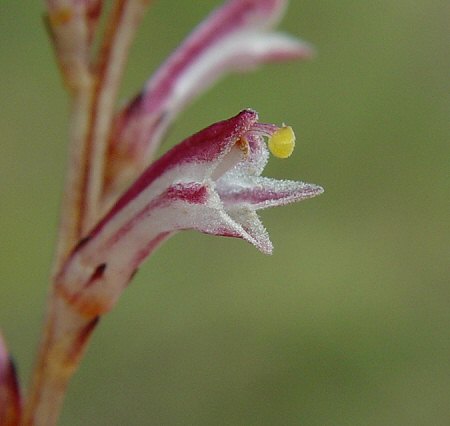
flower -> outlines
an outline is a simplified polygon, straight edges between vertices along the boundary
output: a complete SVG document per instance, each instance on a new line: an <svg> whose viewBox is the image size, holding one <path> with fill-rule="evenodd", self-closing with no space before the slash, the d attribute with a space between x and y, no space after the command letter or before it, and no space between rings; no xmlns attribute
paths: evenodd
<svg viewBox="0 0 450 426"><path fill-rule="evenodd" d="M112 307L137 268L160 243L178 230L193 229L209 234L241 238L249 242L266 254L272 253L272 246L268 234L257 215L256 210L290 203L319 195L324 190L316 185L299 182L271 179L260 176L268 160L269 153L263 138L274 136L279 140L285 129L271 124L258 123L258 113L248 108L234 117L214 124L188 138L173 148L147 168L82 242L76 248L69 258L57 280L60 292L70 303L84 313L91 314L108 311Z"/></svg>

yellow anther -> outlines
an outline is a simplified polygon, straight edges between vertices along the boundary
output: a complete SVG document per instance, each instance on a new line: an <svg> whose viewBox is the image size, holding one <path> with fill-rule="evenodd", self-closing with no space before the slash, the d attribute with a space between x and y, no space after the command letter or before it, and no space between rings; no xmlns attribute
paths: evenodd
<svg viewBox="0 0 450 426"><path fill-rule="evenodd" d="M292 153L294 149L295 145L295 135L292 127L288 126L283 126L276 131L268 140L268 146L270 151L275 157L282 158L288 158Z"/></svg>
<svg viewBox="0 0 450 426"><path fill-rule="evenodd" d="M247 140L245 138L241 137L236 143L237 147L241 150L245 158L246 156L247 158L249 151L249 144Z"/></svg>

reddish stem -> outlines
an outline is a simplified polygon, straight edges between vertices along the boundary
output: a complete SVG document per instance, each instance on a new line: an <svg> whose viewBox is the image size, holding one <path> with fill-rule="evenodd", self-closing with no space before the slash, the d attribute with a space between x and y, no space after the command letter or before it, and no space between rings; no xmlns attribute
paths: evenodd
<svg viewBox="0 0 450 426"><path fill-rule="evenodd" d="M85 66L84 72L77 73L70 81L69 89L72 95L72 105L68 170L65 186L60 227L58 234L58 241L53 270L54 276L59 271L68 255L80 239L101 218L100 203L104 173L106 145L112 121L116 96L126 62L130 45L149 0L117 0L110 17L95 70L91 71L91 65L83 61L76 63ZM52 426L56 424L68 384L79 363L86 348L89 338L97 323L98 317L86 317L60 298L57 292L53 291L50 295L46 320L22 424L26 426ZM58 41L54 40L60 49L55 49L60 62L65 53ZM59 33L55 32L52 37L57 38Z"/></svg>

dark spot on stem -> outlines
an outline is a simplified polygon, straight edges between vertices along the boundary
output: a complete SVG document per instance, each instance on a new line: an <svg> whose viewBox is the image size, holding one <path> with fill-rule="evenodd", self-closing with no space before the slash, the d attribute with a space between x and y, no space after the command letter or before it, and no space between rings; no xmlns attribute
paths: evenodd
<svg viewBox="0 0 450 426"><path fill-rule="evenodd" d="M79 250L88 243L88 242L91 238L89 235L88 237L82 238L76 245L73 250L73 252L75 252Z"/></svg>
<svg viewBox="0 0 450 426"><path fill-rule="evenodd" d="M91 277L90 280L90 281L94 281L99 279L102 278L103 275L106 269L107 264L105 263L101 263L103 264L98 265Z"/></svg>
<svg viewBox="0 0 450 426"><path fill-rule="evenodd" d="M129 285L130 283L134 278L139 270L139 268L137 268L131 273L128 283Z"/></svg>
<svg viewBox="0 0 450 426"><path fill-rule="evenodd" d="M79 331L73 343L72 349L69 355L69 362L76 362L77 359L79 359L87 342L89 338L99 321L100 317L96 316L85 326Z"/></svg>
<svg viewBox="0 0 450 426"><path fill-rule="evenodd" d="M107 265L106 263L101 263L103 264L99 264L92 274L88 281L86 283L84 287L84 288L88 288L89 287L97 281L101 279L106 269Z"/></svg>

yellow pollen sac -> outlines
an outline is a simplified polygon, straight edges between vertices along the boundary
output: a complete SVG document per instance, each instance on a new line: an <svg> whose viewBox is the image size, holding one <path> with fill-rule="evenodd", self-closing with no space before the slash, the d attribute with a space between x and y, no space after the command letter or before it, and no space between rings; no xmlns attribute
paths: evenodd
<svg viewBox="0 0 450 426"><path fill-rule="evenodd" d="M249 146L248 141L244 138L239 138L239 139L236 143L237 147L243 152L244 157L247 157L249 152Z"/></svg>
<svg viewBox="0 0 450 426"><path fill-rule="evenodd" d="M268 146L270 151L275 157L284 159L289 157L292 153L294 149L295 145L295 135L292 127L288 126L283 126L276 131L268 140Z"/></svg>

